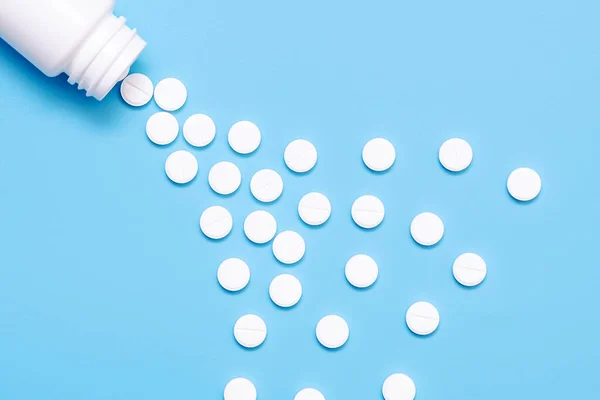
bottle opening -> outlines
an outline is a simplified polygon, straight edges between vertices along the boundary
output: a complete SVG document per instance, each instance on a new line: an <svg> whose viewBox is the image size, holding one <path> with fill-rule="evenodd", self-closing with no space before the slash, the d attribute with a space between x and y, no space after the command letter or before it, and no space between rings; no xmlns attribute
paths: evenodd
<svg viewBox="0 0 600 400"><path fill-rule="evenodd" d="M125 18L109 15L102 21L98 25L74 56L66 71L69 76L69 83L78 85L79 90L85 90L87 96L102 100L118 82L122 80L122 76L127 74L129 68L135 61L146 46L146 42L140 38L135 29L132 29L125 25Z"/></svg>

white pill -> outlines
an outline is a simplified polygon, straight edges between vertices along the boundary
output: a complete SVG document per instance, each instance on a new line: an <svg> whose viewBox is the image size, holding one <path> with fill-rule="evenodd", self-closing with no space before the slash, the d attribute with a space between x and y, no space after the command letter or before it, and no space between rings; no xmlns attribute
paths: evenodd
<svg viewBox="0 0 600 400"><path fill-rule="evenodd" d="M224 400L257 400L257 392L255 387L252 382L245 378L235 378L230 381L226 386L224 390Z"/></svg>
<svg viewBox="0 0 600 400"><path fill-rule="evenodd" d="M374 171L379 172L387 170L395 163L396 153L394 146L387 140L382 138L376 138L371 140L364 146L362 154L363 161L368 168Z"/></svg>
<svg viewBox="0 0 600 400"><path fill-rule="evenodd" d="M298 173L303 173L307 172L313 168L317 161L317 151L314 145L309 141L302 139L298 139L288 144L284 152L284 160L289 169Z"/></svg>
<svg viewBox="0 0 600 400"><path fill-rule="evenodd" d="M216 127L214 122L209 116L202 114L194 114L185 121L183 128L183 133L184 137L189 144L196 147L203 147L209 145L215 137L216 133Z"/></svg>
<svg viewBox="0 0 600 400"><path fill-rule="evenodd" d="M406 321L407 325L412 332L418 335L428 335L434 332L437 328L439 324L439 319L440 319L438 311L433 305L427 302L417 302L410 306L406 314Z"/></svg>
<svg viewBox="0 0 600 400"><path fill-rule="evenodd" d="M372 285L376 280L378 276L378 265L370 256L363 254L359 254L350 258L346 264L345 269L345 275L349 283L358 288L366 288Z"/></svg>
<svg viewBox="0 0 600 400"><path fill-rule="evenodd" d="M383 220L385 213L384 205L377 197L370 195L365 195L360 197L353 203L351 212L354 222L359 226L366 229L376 228Z"/></svg>
<svg viewBox="0 0 600 400"><path fill-rule="evenodd" d="M248 154L254 152L259 147L261 140L261 133L258 127L253 123L249 121L241 121L236 123L230 128L228 136L228 141L232 149L236 152L242 154Z"/></svg>
<svg viewBox="0 0 600 400"><path fill-rule="evenodd" d="M263 244L272 240L276 233L277 229L277 223L274 217L268 212L263 210L259 210L253 212L246 217L244 224L244 231L247 238L251 241L258 244Z"/></svg>
<svg viewBox="0 0 600 400"><path fill-rule="evenodd" d="M338 348L344 345L348 339L349 335L349 328L345 320L341 317L337 315L329 315L324 317L318 322L316 330L316 335L319 342L325 347L332 349Z"/></svg>
<svg viewBox="0 0 600 400"><path fill-rule="evenodd" d="M160 81L156 86L154 93L155 101L160 108L166 111L175 111L181 108L185 103L187 99L187 90L184 84L179 80L175 78L168 78Z"/></svg>
<svg viewBox="0 0 600 400"><path fill-rule="evenodd" d="M152 81L145 75L136 73L127 76L121 85L120 90L121 95L124 101L131 106L138 107L142 106L148 103L153 98L154 87Z"/></svg>
<svg viewBox="0 0 600 400"><path fill-rule="evenodd" d="M247 286L250 278L250 270L247 264L242 260L238 258L229 258L221 263L218 269L217 274L218 282L225 290L233 292L241 290Z"/></svg>
<svg viewBox="0 0 600 400"><path fill-rule="evenodd" d="M220 206L213 206L206 209L202 214L200 218L200 228L206 237L217 240L226 237L231 231L233 224L233 220L231 215L228 210Z"/></svg>
<svg viewBox="0 0 600 400"><path fill-rule="evenodd" d="M305 252L305 243L302 237L297 233L293 231L285 231L278 234L273 241L273 253L277 260L284 264L293 264L301 260Z"/></svg>
<svg viewBox="0 0 600 400"><path fill-rule="evenodd" d="M385 400L414 400L416 393L416 388L414 383L411 378L404 374L397 373L389 376L384 382L382 389L382 393Z"/></svg>
<svg viewBox="0 0 600 400"><path fill-rule="evenodd" d="M194 155L184 150L178 150L169 155L165 163L165 171L170 180L179 184L184 184L193 180L197 174L198 170L198 164Z"/></svg>
<svg viewBox="0 0 600 400"><path fill-rule="evenodd" d="M321 225L329 219L331 212L331 204L326 196L317 192L312 192L303 196L298 205L298 212L300 217L306 224L314 226Z"/></svg>
<svg viewBox="0 0 600 400"><path fill-rule="evenodd" d="M460 138L453 138L445 141L441 146L439 150L439 160L443 167L452 172L458 172L464 170L471 164L473 157L472 149L468 142Z"/></svg>
<svg viewBox="0 0 600 400"><path fill-rule="evenodd" d="M444 225L441 219L437 215L430 212L425 212L416 216L411 223L410 230L414 240L421 245L426 246L431 246L436 244L442 239L444 232Z"/></svg>
<svg viewBox="0 0 600 400"><path fill-rule="evenodd" d="M507 188L511 196L517 200L522 201L530 201L537 197L541 190L542 183L540 177L537 172L529 168L518 168L509 175L507 182Z"/></svg>
<svg viewBox="0 0 600 400"><path fill-rule="evenodd" d="M234 335L237 342L244 347L249 348L255 348L263 343L267 335L267 328L265 322L259 316L252 314L248 314L239 318L235 324L234 329Z"/></svg>
<svg viewBox="0 0 600 400"><path fill-rule="evenodd" d="M146 124L146 132L149 139L157 145L166 145L172 143L178 135L179 129L179 125L177 119L172 114L165 112L159 112L152 115L148 120Z"/></svg>
<svg viewBox="0 0 600 400"><path fill-rule="evenodd" d="M291 274L281 274L273 279L269 287L269 294L272 301L280 307L286 308L291 307L298 303L302 295L302 286L299 280Z"/></svg>
<svg viewBox="0 0 600 400"><path fill-rule="evenodd" d="M294 400L326 400L322 393L319 391L313 388L305 388L300 391L295 395Z"/></svg>
<svg viewBox="0 0 600 400"><path fill-rule="evenodd" d="M458 282L464 286L472 287L480 284L486 276L487 268L485 261L479 255L472 253L464 253L456 258L453 264L453 275Z"/></svg>
<svg viewBox="0 0 600 400"><path fill-rule="evenodd" d="M242 177L239 168L231 162L224 161L216 164L210 169L208 177L209 184L213 191L222 195L229 195L236 191L240 186Z"/></svg>
<svg viewBox="0 0 600 400"><path fill-rule="evenodd" d="M262 202L273 202L279 198L283 190L283 181L280 175L276 171L269 169L264 169L255 173L252 178L250 184L250 188L253 195L256 199Z"/></svg>

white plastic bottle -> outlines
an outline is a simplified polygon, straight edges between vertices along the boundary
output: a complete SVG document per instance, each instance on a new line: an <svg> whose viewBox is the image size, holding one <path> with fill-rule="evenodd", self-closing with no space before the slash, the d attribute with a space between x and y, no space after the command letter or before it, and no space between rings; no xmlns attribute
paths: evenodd
<svg viewBox="0 0 600 400"><path fill-rule="evenodd" d="M52 77L64 72L69 76L69 83L76 84L90 96L100 100L127 74L131 65L137 58L146 45L136 32L125 25L125 18L113 15L114 0L0 0L0 37L13 47L46 75Z"/></svg>

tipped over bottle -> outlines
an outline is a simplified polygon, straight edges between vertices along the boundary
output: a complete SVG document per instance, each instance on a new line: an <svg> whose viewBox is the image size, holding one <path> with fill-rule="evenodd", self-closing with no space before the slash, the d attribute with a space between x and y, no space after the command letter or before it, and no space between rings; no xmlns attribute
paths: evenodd
<svg viewBox="0 0 600 400"><path fill-rule="evenodd" d="M130 68L147 44L136 32L125 24L125 18L114 16L114 0L0 0L0 37L15 49L47 76L54 77L62 73L67 73L69 83L78 85L79 90L85 90L87 96L102 100L118 82L126 76Z"/></svg>

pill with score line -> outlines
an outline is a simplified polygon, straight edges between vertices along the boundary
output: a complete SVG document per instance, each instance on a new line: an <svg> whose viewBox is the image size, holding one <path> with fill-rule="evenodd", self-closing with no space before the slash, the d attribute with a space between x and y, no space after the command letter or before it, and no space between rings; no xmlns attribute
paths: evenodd
<svg viewBox="0 0 600 400"><path fill-rule="evenodd" d="M152 82L146 75L135 73L126 77L121 84L120 91L123 100L128 104L135 107L140 107L147 104L152 99L154 91L154 87Z"/></svg>
<svg viewBox="0 0 600 400"><path fill-rule="evenodd" d="M250 186L251 192L254 197L261 202L268 203L275 201L280 197L283 191L283 181L280 175L276 171L269 169L262 169L254 174L251 179Z"/></svg>
<svg viewBox="0 0 600 400"><path fill-rule="evenodd" d="M421 301L415 303L408 308L406 315L406 324L413 333L423 336L433 333L438 327L440 319L439 312L431 303Z"/></svg>
<svg viewBox="0 0 600 400"><path fill-rule="evenodd" d="M302 197L298 206L298 213L303 222L309 225L314 226L322 225L329 219L331 212L331 204L326 196L321 193L315 192L311 192Z"/></svg>
<svg viewBox="0 0 600 400"><path fill-rule="evenodd" d="M196 158L190 153L183 150L178 150L169 155L165 163L165 170L166 174L170 180L178 184L185 184L190 182L196 177L198 170L198 164Z"/></svg>
<svg viewBox="0 0 600 400"><path fill-rule="evenodd" d="M203 212L200 218L200 227L205 236L211 239L216 240L223 239L231 232L233 225L233 219L228 210L221 206L211 206Z"/></svg>
<svg viewBox="0 0 600 400"><path fill-rule="evenodd" d="M291 171L298 173L305 173L311 170L315 166L318 157L316 147L310 142L303 139L298 139L288 144L284 152L284 159L285 163Z"/></svg>
<svg viewBox="0 0 600 400"><path fill-rule="evenodd" d="M186 119L183 128L183 134L185 139L191 146L198 147L204 147L209 145L214 140L216 133L216 126L213 120L209 116L202 114L194 114Z"/></svg>
<svg viewBox="0 0 600 400"><path fill-rule="evenodd" d="M265 323L262 318L254 314L248 314L239 318L235 324L234 329L234 336L237 342L242 346L248 348L254 348L260 346L266 338L267 334L267 328Z"/></svg>
<svg viewBox="0 0 600 400"><path fill-rule="evenodd" d="M376 227L384 220L385 210L383 203L377 197L370 195L365 195L360 197L353 203L351 213L353 219L356 224L365 229L371 229Z"/></svg>

